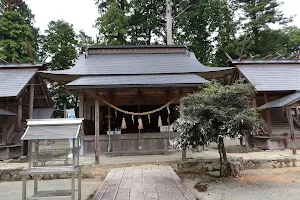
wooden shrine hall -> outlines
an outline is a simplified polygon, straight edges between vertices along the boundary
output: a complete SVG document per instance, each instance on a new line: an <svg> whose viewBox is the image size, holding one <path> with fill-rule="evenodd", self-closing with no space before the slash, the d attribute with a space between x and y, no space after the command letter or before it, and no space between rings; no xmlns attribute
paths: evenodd
<svg viewBox="0 0 300 200"><path fill-rule="evenodd" d="M223 78L232 74L233 68L216 68L204 66L196 59L195 55L184 46L111 46L89 47L84 55L80 56L75 66L67 70L57 71L45 71L40 75L51 81L61 81L65 83L65 89L71 93L79 96L79 117L84 119L84 135L82 139L85 153L97 152L114 154L145 153L155 153L168 151L170 139L176 136L171 125L179 115L176 108L179 104L180 97L198 90L198 88L212 79Z"/></svg>
<svg viewBox="0 0 300 200"><path fill-rule="evenodd" d="M275 58L266 57L265 59L257 59L253 58L249 59L230 60L231 66L236 67L238 71L235 72L233 76L233 80L244 78L255 86L257 92L253 99L253 106L257 108L263 120L265 131L252 136L254 147L265 149L293 149L300 148L300 84L300 60L295 56L292 58L285 58L281 57Z"/></svg>
<svg viewBox="0 0 300 200"><path fill-rule="evenodd" d="M46 85L37 72L40 70L44 69L44 64L21 64L23 63L9 64L5 62L0 65L0 160L3 160L13 158L17 158L27 153L27 145L20 140L25 130L26 119L37 118L35 119L44 118L51 118L53 110L52 108L53 104L48 90Z"/></svg>

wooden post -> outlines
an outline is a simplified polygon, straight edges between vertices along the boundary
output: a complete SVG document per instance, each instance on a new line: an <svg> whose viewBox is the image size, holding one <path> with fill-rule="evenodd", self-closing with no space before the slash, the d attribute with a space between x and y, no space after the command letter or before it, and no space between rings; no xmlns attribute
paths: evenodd
<svg viewBox="0 0 300 200"><path fill-rule="evenodd" d="M266 109L266 115L267 123L268 131L268 135L272 135L272 123L271 114L269 109ZM264 97L265 103L266 103L270 102L268 101L266 93L264 93Z"/></svg>
<svg viewBox="0 0 300 200"><path fill-rule="evenodd" d="M182 103L180 100L180 115L181 117L184 116L184 111L183 110L184 108ZM186 161L187 157L186 159L186 149L182 149L182 161Z"/></svg>
<svg viewBox="0 0 300 200"><path fill-rule="evenodd" d="M18 110L17 123L17 127L20 131L22 127L22 97L19 97L18 102Z"/></svg>
<svg viewBox="0 0 300 200"><path fill-rule="evenodd" d="M79 95L79 118L85 118L84 113L84 95L83 93ZM81 145L80 147L78 146L80 153L78 154L83 155L84 153L84 133L85 135L84 130L84 122L83 120L82 127L82 133L79 137L81 141Z"/></svg>
<svg viewBox="0 0 300 200"><path fill-rule="evenodd" d="M99 140L100 130L100 126L99 122L100 120L100 116L99 99L97 98L95 98L95 164L99 164L100 148Z"/></svg>
<svg viewBox="0 0 300 200"><path fill-rule="evenodd" d="M4 116L3 118L2 133L2 139L1 143L4 144L6 144L7 140L8 123L8 116ZM5 103L4 107L7 111L8 109L8 103L6 100ZM7 158L5 159L8 159L7 155L8 156L7 154L6 156Z"/></svg>
<svg viewBox="0 0 300 200"><path fill-rule="evenodd" d="M296 154L295 136L294 130L294 126L293 117L291 112L291 108L289 105L286 109L286 111L289 123L290 129L291 138L292 140L292 144L293 154Z"/></svg>
<svg viewBox="0 0 300 200"><path fill-rule="evenodd" d="M27 177L26 175L22 175L22 200L26 200L27 199L26 196L26 183L27 179L26 181Z"/></svg>
<svg viewBox="0 0 300 200"><path fill-rule="evenodd" d="M29 105L29 111L28 115L29 117L27 118L32 119L33 113L34 98L34 88L35 90L34 86L33 81L30 85L30 90Z"/></svg>

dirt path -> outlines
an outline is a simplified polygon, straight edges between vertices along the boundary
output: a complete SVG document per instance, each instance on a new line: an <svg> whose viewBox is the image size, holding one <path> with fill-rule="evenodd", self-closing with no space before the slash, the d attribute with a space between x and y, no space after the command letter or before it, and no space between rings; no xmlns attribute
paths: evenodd
<svg viewBox="0 0 300 200"><path fill-rule="evenodd" d="M198 199L205 200L300 200L299 190L300 188L300 168L282 168L278 169L266 169L246 170L242 172L242 178L225 178L221 179L210 175L203 175L181 174L180 176L185 184L190 188L193 193ZM199 192L193 187L199 180L202 185L207 185L207 192Z"/></svg>

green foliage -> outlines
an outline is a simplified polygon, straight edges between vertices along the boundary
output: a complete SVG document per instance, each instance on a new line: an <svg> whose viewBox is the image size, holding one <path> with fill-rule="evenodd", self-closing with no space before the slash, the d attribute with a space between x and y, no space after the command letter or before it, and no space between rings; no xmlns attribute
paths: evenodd
<svg viewBox="0 0 300 200"><path fill-rule="evenodd" d="M224 56L225 52L237 59L241 54L250 55L260 55L261 58L270 54L277 55L277 53L285 55L290 53L287 48L288 36L284 31L271 29L270 25L275 24L284 25L291 21L291 18L285 18L280 10L280 3L276 0L233 0L229 5L235 4L234 10L230 7L231 13L235 10L240 10L242 14L240 16L235 27L235 33L231 34L231 39L229 43L220 42L215 56L216 60L216 65L225 65L227 58ZM233 18L234 14L230 16Z"/></svg>
<svg viewBox="0 0 300 200"><path fill-rule="evenodd" d="M299 53L300 49L300 28L294 26L292 27L287 27L284 31L287 35L288 39L287 40L287 51L292 53L295 54Z"/></svg>
<svg viewBox="0 0 300 200"><path fill-rule="evenodd" d="M73 26L66 22L62 20L52 21L48 24L48 28L45 32L46 34L43 39L44 41L44 51L51 57L50 70L61 70L68 69L73 66L78 55L77 50L77 46L78 42L76 38L76 35L73 29ZM72 95L66 93L62 87L63 83L53 83L49 89L57 110L58 111L63 111L65 104L67 108L74 108L78 107L77 103L77 99Z"/></svg>
<svg viewBox="0 0 300 200"><path fill-rule="evenodd" d="M164 37L163 33L165 28L165 1L157 0L150 0L152 1L144 0L134 0L130 1L131 8L133 8L128 18L128 31L130 43L134 44L138 44L149 45L156 39L157 41L160 37Z"/></svg>
<svg viewBox="0 0 300 200"><path fill-rule="evenodd" d="M1 1L1 7L3 10L0 16L0 58L5 60L8 62L15 62L14 58L26 63L29 62L27 57L33 57L36 61L37 57L38 45L39 30L33 26L34 16L31 11L28 7L25 2L19 1Z"/></svg>
<svg viewBox="0 0 300 200"><path fill-rule="evenodd" d="M254 93L254 87L251 85L238 82L230 86L228 85L224 86L216 82L212 82L205 88L197 93L191 94L181 99L181 102L183 106L183 114L174 124L175 130L180 133L180 137L174 140L174 144L178 149L189 148L197 148L198 146L202 146L208 142L217 142L218 136L229 136L234 138L240 134L249 134L254 133L259 130L261 123L259 119L259 115L256 110L252 108L250 101L251 97Z"/></svg>
<svg viewBox="0 0 300 200"><path fill-rule="evenodd" d="M175 40L178 43L188 43L191 48L195 53L198 59L205 64L211 63L212 59L212 54L214 50L214 35L219 35L219 30L227 33L231 33L231 30L226 30L222 27L226 22L224 13L228 11L227 5L225 1L219 0L195 0L190 2L189 8L182 13L176 20L175 29ZM186 6L181 8L177 12L181 12Z"/></svg>
<svg viewBox="0 0 300 200"><path fill-rule="evenodd" d="M116 2L113 2L108 8L106 12L100 17L96 20L96 26L99 30L99 34L103 36L105 44L110 45L122 45L126 43L127 31L127 18L125 15L125 13Z"/></svg>
<svg viewBox="0 0 300 200"><path fill-rule="evenodd" d="M51 21L48 26L48 30L45 30L46 35L44 39L45 39L44 49L51 57L51 70L57 70L68 69L73 66L75 61L77 57L77 52L76 48L78 42L76 38L76 35L73 29L73 26L66 22L62 20L56 21Z"/></svg>
<svg viewBox="0 0 300 200"><path fill-rule="evenodd" d="M78 35L77 36L78 43L77 45L79 49L79 53L81 54L85 51L88 46L92 46L96 43L95 42L92 37L87 35L83 30L80 30Z"/></svg>

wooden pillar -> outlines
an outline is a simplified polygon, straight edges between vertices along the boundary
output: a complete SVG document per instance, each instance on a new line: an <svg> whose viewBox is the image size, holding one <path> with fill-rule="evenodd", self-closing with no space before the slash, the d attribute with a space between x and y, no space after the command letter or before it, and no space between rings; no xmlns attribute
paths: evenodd
<svg viewBox="0 0 300 200"><path fill-rule="evenodd" d="M79 118L85 118L84 113L84 95L83 93L79 95ZM84 133L85 135L84 130L85 130L84 127L84 122L83 120L82 127L82 133L79 137L79 138L81 142L79 143L81 143L80 146L81 144L80 148L78 144L79 151L79 154L82 155L84 154Z"/></svg>
<svg viewBox="0 0 300 200"><path fill-rule="evenodd" d="M2 139L1 143L4 144L6 144L7 139L8 123L8 116L3 116L3 120L2 131ZM9 102L5 101L4 109L8 110L8 103Z"/></svg>
<svg viewBox="0 0 300 200"><path fill-rule="evenodd" d="M292 141L292 144L293 154L296 154L295 136L294 130L294 126L293 117L291 112L291 108L289 105L286 109L287 117L289 122L290 130L291 137Z"/></svg>
<svg viewBox="0 0 300 200"><path fill-rule="evenodd" d="M95 98L95 164L99 164L100 148L100 144L98 143L100 143L99 139L100 131L100 122L99 124L100 118L100 114L99 99L97 98Z"/></svg>
<svg viewBox="0 0 300 200"><path fill-rule="evenodd" d="M30 90L29 105L29 111L28 115L29 117L27 118L32 119L33 114L34 98L34 88L35 90L34 86L33 81L30 85Z"/></svg>
<svg viewBox="0 0 300 200"><path fill-rule="evenodd" d="M84 94L80 94L79 97L79 118L84 118Z"/></svg>
<svg viewBox="0 0 300 200"><path fill-rule="evenodd" d="M182 102L180 100L180 117L183 117L184 115L183 108L184 110ZM187 157L186 159L186 149L182 149L182 161L186 161Z"/></svg>
<svg viewBox="0 0 300 200"><path fill-rule="evenodd" d="M266 109L266 117L267 121L268 133L270 135L272 135L272 121L271 116L270 109ZM265 103L266 103L270 102L268 101L266 93L264 93L264 97Z"/></svg>
<svg viewBox="0 0 300 200"><path fill-rule="evenodd" d="M19 131L22 127L22 97L19 97L18 102L18 106L17 121L17 127Z"/></svg>

